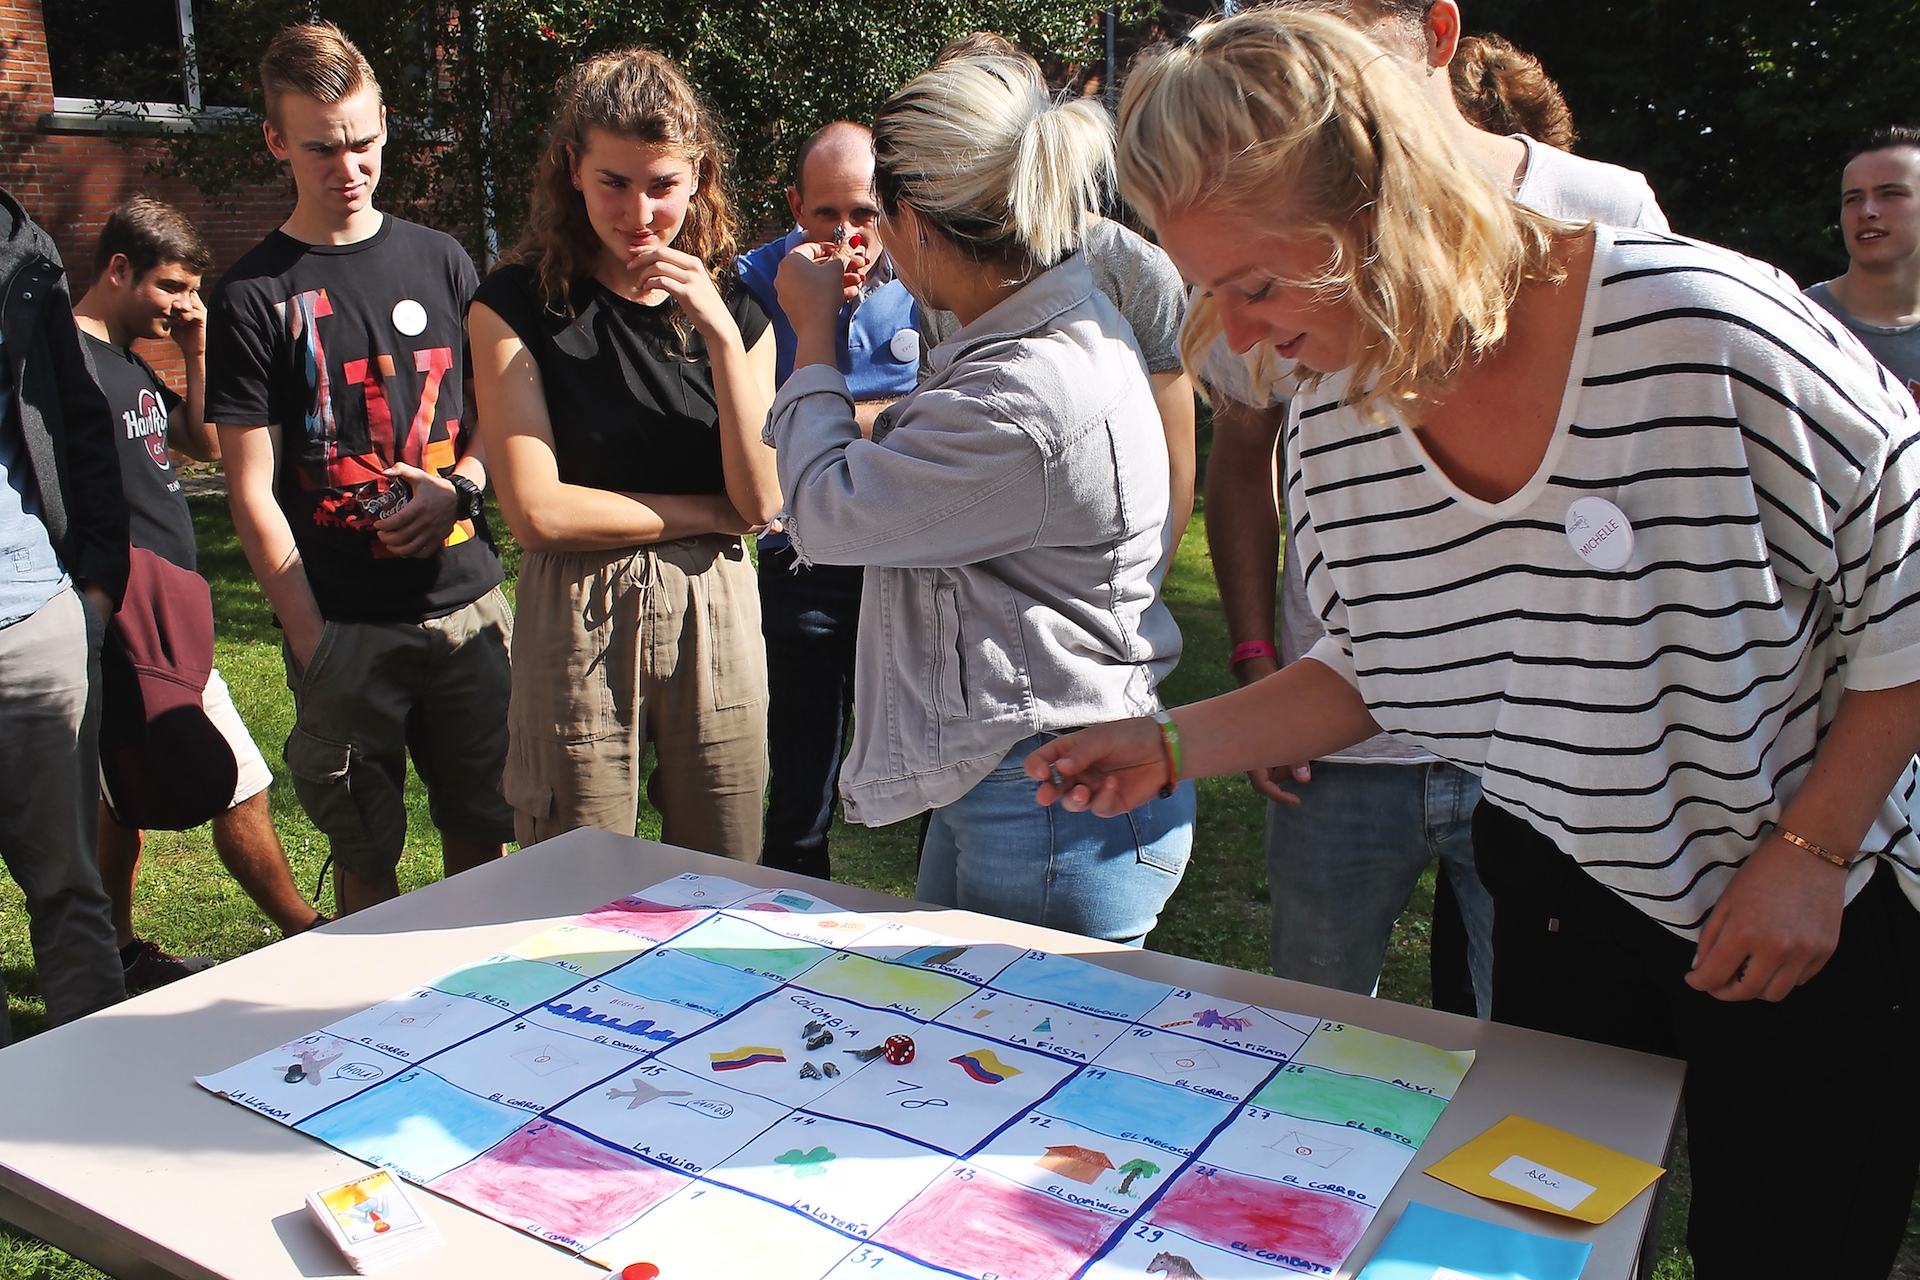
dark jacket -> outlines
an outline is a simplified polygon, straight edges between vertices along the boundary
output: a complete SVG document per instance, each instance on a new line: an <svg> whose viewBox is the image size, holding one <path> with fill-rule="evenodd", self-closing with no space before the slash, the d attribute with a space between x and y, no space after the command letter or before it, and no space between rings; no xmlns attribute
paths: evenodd
<svg viewBox="0 0 1920 1280"><path fill-rule="evenodd" d="M129 570L129 519L114 440L112 414L76 328L63 266L52 240L7 192L0 189L0 329L13 392L8 413L22 434L39 500L39 515L64 568L80 584L97 585L117 603L124 593Z"/></svg>

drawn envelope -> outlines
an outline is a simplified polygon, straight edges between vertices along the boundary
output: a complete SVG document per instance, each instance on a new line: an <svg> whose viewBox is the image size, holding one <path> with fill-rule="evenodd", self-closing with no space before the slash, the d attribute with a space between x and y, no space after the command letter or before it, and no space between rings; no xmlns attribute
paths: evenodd
<svg viewBox="0 0 1920 1280"><path fill-rule="evenodd" d="M1287 1133L1273 1143L1268 1144L1269 1149L1280 1152L1321 1168L1328 1168L1353 1151L1352 1147L1335 1143L1295 1130Z"/></svg>

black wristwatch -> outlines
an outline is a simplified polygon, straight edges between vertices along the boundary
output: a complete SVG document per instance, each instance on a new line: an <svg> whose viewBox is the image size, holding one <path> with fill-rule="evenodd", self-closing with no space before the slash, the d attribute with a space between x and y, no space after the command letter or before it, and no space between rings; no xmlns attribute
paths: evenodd
<svg viewBox="0 0 1920 1280"><path fill-rule="evenodd" d="M482 488L466 476L455 472L446 477L459 494L459 505L455 519L479 519L484 506L484 498Z"/></svg>

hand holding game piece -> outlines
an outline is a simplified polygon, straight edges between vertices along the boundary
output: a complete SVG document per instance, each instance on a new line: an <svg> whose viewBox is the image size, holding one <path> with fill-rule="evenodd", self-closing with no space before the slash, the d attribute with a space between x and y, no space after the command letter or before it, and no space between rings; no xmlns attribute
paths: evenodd
<svg viewBox="0 0 1920 1280"><path fill-rule="evenodd" d="M905 1065L911 1063L914 1057L915 1049L914 1042L909 1036L896 1035L887 1037L883 1047L884 1056L891 1065Z"/></svg>

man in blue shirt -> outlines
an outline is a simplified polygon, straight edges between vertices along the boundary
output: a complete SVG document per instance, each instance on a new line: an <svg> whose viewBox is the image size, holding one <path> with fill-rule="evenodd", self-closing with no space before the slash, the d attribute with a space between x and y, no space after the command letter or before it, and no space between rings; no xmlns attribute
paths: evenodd
<svg viewBox="0 0 1920 1280"><path fill-rule="evenodd" d="M108 405L95 382L76 328L61 263L51 240L7 193L0 190L0 779L0 855L26 900L38 978L50 1023L67 1022L124 998L124 982L107 900L94 861L98 795L97 698L99 649L107 618L117 609L128 577L128 523ZM8 1042L4 992L0 989L0 1046Z"/></svg>
<svg viewBox="0 0 1920 1280"><path fill-rule="evenodd" d="M853 679L863 569L857 566L799 566L784 535L770 532L759 539L759 580L769 676L769 760L771 783L761 861L767 866L830 879L828 842L845 736L852 715ZM870 435L879 412L915 385L919 358L918 307L880 254L871 134L864 126L843 121L824 126L801 145L787 199L798 226L788 234L739 258L740 277L765 306L773 321L777 348L776 383L784 382L794 366L795 334L779 305L774 278L784 257L802 242L857 244L853 260L864 267L858 289L841 310L838 334L840 370L846 375L862 431Z"/></svg>

